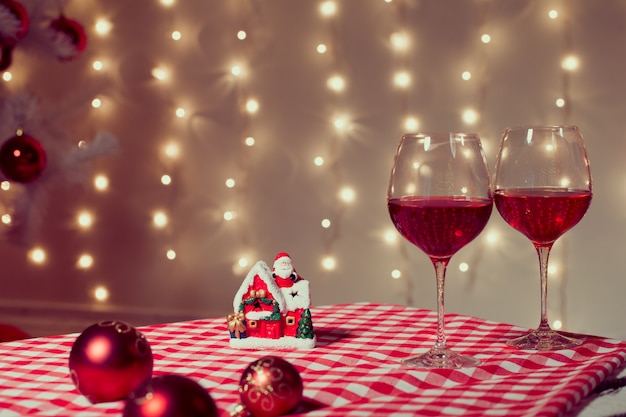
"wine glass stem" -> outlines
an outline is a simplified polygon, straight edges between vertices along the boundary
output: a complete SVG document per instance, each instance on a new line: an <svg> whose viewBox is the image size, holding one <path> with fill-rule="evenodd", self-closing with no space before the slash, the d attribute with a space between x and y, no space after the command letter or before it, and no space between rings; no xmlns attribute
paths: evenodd
<svg viewBox="0 0 626 417"><path fill-rule="evenodd" d="M432 261L435 268L437 285L437 340L433 350L440 350L447 349L447 344L445 334L444 303L444 288L446 271L449 259L440 259Z"/></svg>
<svg viewBox="0 0 626 417"><path fill-rule="evenodd" d="M548 271L548 264L549 256L552 244L540 244L535 245L539 260L540 272L541 298L541 313L540 324L538 330L541 331L551 331L551 329L548 321L547 302Z"/></svg>

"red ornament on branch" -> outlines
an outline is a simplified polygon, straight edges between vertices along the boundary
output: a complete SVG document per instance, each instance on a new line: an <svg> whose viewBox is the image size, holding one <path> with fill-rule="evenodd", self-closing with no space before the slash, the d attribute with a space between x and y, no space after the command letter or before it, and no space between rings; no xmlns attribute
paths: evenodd
<svg viewBox="0 0 626 417"><path fill-rule="evenodd" d="M87 43L87 37L84 29L79 22L62 15L51 21L48 30L51 43L56 57L62 61L68 61L76 59L82 54L86 47Z"/></svg>
<svg viewBox="0 0 626 417"><path fill-rule="evenodd" d="M206 390L195 381L185 376L173 374L168 374L153 378L134 391L125 402L123 417L180 417L184 416L205 417L215 417L219 415L215 402Z"/></svg>
<svg viewBox="0 0 626 417"><path fill-rule="evenodd" d="M0 148L0 169L5 176L10 180L23 183L28 183L33 181L40 177L46 166L46 153L43 147L37 139L25 133L20 132L5 141Z"/></svg>
<svg viewBox="0 0 626 417"><path fill-rule="evenodd" d="M255 417L274 417L286 414L296 408L302 399L303 391L303 383L300 375L295 367L284 359L274 356L265 356L251 363L244 371L240 380L239 389L242 405L237 407L234 416L247 416L251 414Z"/></svg>
<svg viewBox="0 0 626 417"><path fill-rule="evenodd" d="M88 398L90 402L95 403L123 400L132 392L152 377L153 363L153 355L149 344L144 335L132 326L124 322L118 321L104 321L93 325L84 330L75 341L70 352L69 363L70 375L72 380L79 392Z"/></svg>
<svg viewBox="0 0 626 417"><path fill-rule="evenodd" d="M12 62L12 56L13 50L18 42L23 39L27 32L29 27L29 17L25 8L18 2L14 0L0 0L0 71L4 71L9 68Z"/></svg>
<svg viewBox="0 0 626 417"><path fill-rule="evenodd" d="M23 39L27 32L29 27L29 16L22 4L14 0L0 0L0 44L3 46L15 47L16 43Z"/></svg>

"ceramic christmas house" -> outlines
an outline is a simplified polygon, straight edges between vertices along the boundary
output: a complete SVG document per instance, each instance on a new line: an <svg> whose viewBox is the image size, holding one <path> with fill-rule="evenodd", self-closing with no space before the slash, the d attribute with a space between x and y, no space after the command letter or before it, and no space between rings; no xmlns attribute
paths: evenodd
<svg viewBox="0 0 626 417"><path fill-rule="evenodd" d="M288 253L279 253L275 259L273 271L264 261L258 261L247 274L233 300L234 313L227 316L231 347L251 349L275 348L298 349L309 349L314 347L316 341L310 311L311 302L309 281L303 279L296 273Z"/></svg>

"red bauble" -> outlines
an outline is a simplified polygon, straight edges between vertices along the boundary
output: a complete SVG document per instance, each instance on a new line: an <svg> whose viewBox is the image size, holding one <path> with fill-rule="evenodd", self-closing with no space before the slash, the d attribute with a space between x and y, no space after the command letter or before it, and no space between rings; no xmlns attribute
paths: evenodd
<svg viewBox="0 0 626 417"><path fill-rule="evenodd" d="M29 19L27 11L18 1L12 0L0 0L0 44L3 46L8 46L12 47L26 35L29 25Z"/></svg>
<svg viewBox="0 0 626 417"><path fill-rule="evenodd" d="M168 374L153 378L142 385L130 395L126 401L122 417L217 417L219 413L213 399L203 387L193 380L185 376L173 374Z"/></svg>
<svg viewBox="0 0 626 417"><path fill-rule="evenodd" d="M54 46L54 52L57 58L62 61L67 61L75 59L80 56L85 49L87 44L87 37L83 27L79 22L62 15L50 22L49 29L51 36L51 40Z"/></svg>
<svg viewBox="0 0 626 417"><path fill-rule="evenodd" d="M302 399L303 389L303 382L296 368L290 363L283 359L273 356L265 356L251 363L244 371L240 380L239 387L240 397L245 409L257 417L275 417L289 412L295 408Z"/></svg>
<svg viewBox="0 0 626 417"><path fill-rule="evenodd" d="M132 326L122 321L104 321L93 325L84 330L75 341L70 352L69 363L70 375L79 392L85 396L93 403L115 401L124 399L143 383L151 378L153 366L153 356L149 343L142 333Z"/></svg>
<svg viewBox="0 0 626 417"><path fill-rule="evenodd" d="M46 167L46 152L40 143L33 137L26 134L20 134L12 137L6 140L0 149L0 169L9 180L26 183L33 181L38 178Z"/></svg>

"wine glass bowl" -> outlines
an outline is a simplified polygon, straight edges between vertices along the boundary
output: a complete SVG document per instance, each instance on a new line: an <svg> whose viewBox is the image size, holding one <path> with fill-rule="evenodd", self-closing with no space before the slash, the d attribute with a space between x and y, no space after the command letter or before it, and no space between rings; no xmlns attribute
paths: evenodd
<svg viewBox="0 0 626 417"><path fill-rule="evenodd" d="M592 197L592 182L588 158L580 131L576 126L529 126L504 129L496 161L493 185L495 206L505 222L528 238L534 246L539 258L541 294L541 304L540 323L537 329L522 337L508 341L509 345L523 349L538 350L554 350L574 347L582 344L582 340L566 336L551 329L548 321L547 304L547 276L549 255L554 242L582 219L590 205Z"/></svg>
<svg viewBox="0 0 626 417"><path fill-rule="evenodd" d="M430 259L435 269L437 294L437 339L435 345L426 353L403 360L406 365L430 368L455 368L478 365L479 361L474 358L456 353L447 346L444 321L444 286L446 269L450 259L455 253L478 236L485 226L492 212L493 202L485 156L479 137L474 133L425 133L407 134L403 136L397 149L391 174L387 197L388 210L392 221L402 236L423 251Z"/></svg>

